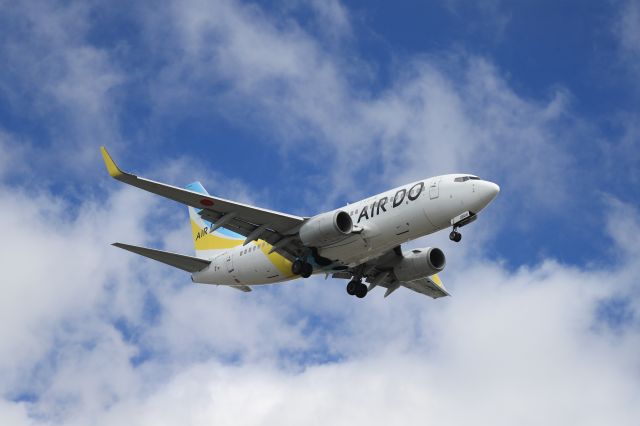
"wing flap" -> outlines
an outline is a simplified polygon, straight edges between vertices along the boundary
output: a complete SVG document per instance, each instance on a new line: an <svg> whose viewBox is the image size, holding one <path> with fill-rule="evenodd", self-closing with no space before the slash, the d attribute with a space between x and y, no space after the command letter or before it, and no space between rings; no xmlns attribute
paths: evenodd
<svg viewBox="0 0 640 426"><path fill-rule="evenodd" d="M112 245L125 250L144 256L157 261L174 267L191 273L197 272L207 267L211 262L207 260L189 256L143 247L120 243L113 243Z"/></svg>

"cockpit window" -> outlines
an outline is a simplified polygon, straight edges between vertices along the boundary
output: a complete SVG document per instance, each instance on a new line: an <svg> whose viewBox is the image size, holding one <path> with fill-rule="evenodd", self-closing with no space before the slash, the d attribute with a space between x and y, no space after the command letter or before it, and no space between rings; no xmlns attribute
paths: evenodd
<svg viewBox="0 0 640 426"><path fill-rule="evenodd" d="M470 180L480 180L480 178L476 176L464 176L462 177L456 177L454 180L454 182L464 182Z"/></svg>

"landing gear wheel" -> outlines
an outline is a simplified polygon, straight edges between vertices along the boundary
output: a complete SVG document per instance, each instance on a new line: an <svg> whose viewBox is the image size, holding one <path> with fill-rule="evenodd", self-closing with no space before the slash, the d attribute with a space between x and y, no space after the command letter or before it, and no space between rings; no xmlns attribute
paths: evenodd
<svg viewBox="0 0 640 426"><path fill-rule="evenodd" d="M356 294L356 291L359 283L355 280L352 280L347 284L346 289L347 293L352 296Z"/></svg>
<svg viewBox="0 0 640 426"><path fill-rule="evenodd" d="M303 269L303 265L306 263L299 259L296 259L292 264L291 270L294 275L299 275L301 274Z"/></svg>
<svg viewBox="0 0 640 426"><path fill-rule="evenodd" d="M313 272L313 268L311 264L305 262L302 266L302 270L301 270L300 274L303 278L307 278L311 276Z"/></svg>
<svg viewBox="0 0 640 426"><path fill-rule="evenodd" d="M355 294L357 298L363 298L367 295L368 291L368 290L366 285L362 283L358 283Z"/></svg>
<svg viewBox="0 0 640 426"><path fill-rule="evenodd" d="M462 234L456 231L452 231L449 236L450 240L454 241L455 242L460 242L462 238Z"/></svg>

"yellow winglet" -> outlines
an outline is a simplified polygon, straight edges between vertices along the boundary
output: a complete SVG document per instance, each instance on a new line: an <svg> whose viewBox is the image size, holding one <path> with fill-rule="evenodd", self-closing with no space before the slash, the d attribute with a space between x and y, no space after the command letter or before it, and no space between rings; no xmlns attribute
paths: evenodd
<svg viewBox="0 0 640 426"><path fill-rule="evenodd" d="M443 289L444 289L444 286L441 280L437 274L434 275L430 277L433 282L438 286Z"/></svg>
<svg viewBox="0 0 640 426"><path fill-rule="evenodd" d="M101 146L100 149L107 169L111 177L117 178L124 173L120 170L111 157L104 146Z"/></svg>

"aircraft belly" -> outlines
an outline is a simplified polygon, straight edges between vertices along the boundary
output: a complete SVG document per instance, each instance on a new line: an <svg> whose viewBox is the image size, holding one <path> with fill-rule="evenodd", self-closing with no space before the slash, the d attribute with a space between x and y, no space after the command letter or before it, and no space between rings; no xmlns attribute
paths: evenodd
<svg viewBox="0 0 640 426"><path fill-rule="evenodd" d="M295 278L291 272L291 263L276 253L269 253L271 246L267 246L259 245L256 250L254 245L248 245L248 253L239 256L240 251L238 251L237 262L237 268L235 277L241 284L248 285L258 285L275 283L288 280Z"/></svg>
<svg viewBox="0 0 640 426"><path fill-rule="evenodd" d="M430 200L422 200L420 204L409 205L402 211L392 215L375 217L362 225L363 229L362 233L333 246L320 249L318 254L327 258L340 261L345 264L356 264L377 257L391 249L410 240L429 234L437 230L425 215L423 205Z"/></svg>
<svg viewBox="0 0 640 426"><path fill-rule="evenodd" d="M253 246L228 250L214 259L208 268L192 275L193 282L221 285L253 285L270 284L297 278L290 273L290 263L275 253L269 255L261 247L257 250L253 250ZM228 257L231 253L233 266L229 268ZM245 254L244 249L250 250ZM243 255L239 255L242 250Z"/></svg>
<svg viewBox="0 0 640 426"><path fill-rule="evenodd" d="M369 252L369 246L367 241L359 235L355 235L350 237L339 244L329 247L321 248L318 250L318 254L323 257L333 260L337 260L346 264L350 263L350 259L355 256L356 257L363 253Z"/></svg>
<svg viewBox="0 0 640 426"><path fill-rule="evenodd" d="M228 273L223 264L221 268L217 269L215 263L212 263L209 267L202 271L192 274L192 279L194 282L206 284L231 285L238 283L234 282L232 276Z"/></svg>

